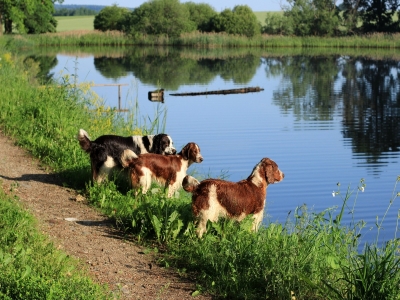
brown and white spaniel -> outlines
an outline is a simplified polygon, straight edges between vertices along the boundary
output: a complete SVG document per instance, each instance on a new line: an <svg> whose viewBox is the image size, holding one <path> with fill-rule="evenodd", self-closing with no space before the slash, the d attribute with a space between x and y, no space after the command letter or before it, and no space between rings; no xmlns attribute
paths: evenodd
<svg viewBox="0 0 400 300"><path fill-rule="evenodd" d="M157 182L168 188L168 197L172 197L177 190L181 187L183 179L186 175L187 170L192 163L201 163L203 160L199 146L195 143L190 142L178 154L165 156L163 155L147 153L147 154L136 155L133 151L127 149L122 152L121 159L122 166L129 167L129 174L132 188L136 189L140 187L142 188L142 193L145 194L150 187L152 182Z"/></svg>
<svg viewBox="0 0 400 300"><path fill-rule="evenodd" d="M268 185L279 182L284 178L284 173L280 170L275 162L268 158L263 158L254 168L251 174L246 180L242 180L238 182L233 182L217 179L207 179L200 182L192 176L187 175L183 180L182 185L185 191L192 193L192 211L197 220L197 234L200 238L206 230L207 221L216 222L221 217L231 218L241 222L248 214L253 214L253 230L256 231L263 218L263 214L266 200L266 190Z"/></svg>
<svg viewBox="0 0 400 300"><path fill-rule="evenodd" d="M165 134L150 135L144 136L132 136L126 137L114 135L103 135L92 141L86 131L81 128L78 132L77 138L82 149L90 155L92 174L92 181L99 183L106 179L112 171L121 169L120 159L120 155L123 150L129 149L138 155L144 153L155 153L165 155L176 154L172 139L169 135Z"/></svg>

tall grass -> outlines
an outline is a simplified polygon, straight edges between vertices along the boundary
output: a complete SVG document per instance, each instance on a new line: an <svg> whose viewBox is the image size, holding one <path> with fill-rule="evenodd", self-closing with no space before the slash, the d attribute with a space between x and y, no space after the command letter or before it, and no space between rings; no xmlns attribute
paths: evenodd
<svg viewBox="0 0 400 300"><path fill-rule="evenodd" d="M333 209L315 213L304 207L296 208L293 216L289 216L285 224L272 223L263 227L256 233L250 232L251 220L247 219L240 224L229 221L208 224L208 233L201 239L196 238L189 195L182 190L176 199L167 199L163 190L155 186L147 196L136 195L123 180L112 181L102 185L90 185L82 186L82 182L89 182L89 159L81 150L75 138L78 128L85 128L94 136L110 132L121 134L146 132L162 128L166 120L157 113L153 120L138 122L138 113L130 118L121 118L116 111L108 108L95 95L91 94L89 85L78 85L68 76L62 77L61 82L40 87L35 82L35 65L23 65L20 60L0 48L0 77L3 87L0 91L0 118L3 130L62 176L67 184L84 192L90 202L111 218L121 229L134 235L138 241L150 246L156 245L160 252L160 264L175 267L195 275L199 287L194 295L207 291L219 297L234 299L289 299L293 297L300 299L400 299L399 240L394 239L383 245L376 243L366 245L360 252L360 236L365 224L357 221L355 215L350 223L343 217L349 213L353 214L356 202L364 186L363 180L353 191L349 187L344 194L338 189L333 195L343 197L343 204L338 213ZM395 202L400 195L396 190L400 175L396 181L391 201Z"/></svg>
<svg viewBox="0 0 400 300"><path fill-rule="evenodd" d="M223 298L232 299L290 299L290 295L294 295L297 299L400 299L397 292L400 286L400 263L398 253L399 241L394 239L381 246L377 243L362 245L360 238L365 226L364 222L358 222L353 214L359 194L365 184L363 180L355 190L348 188L343 197L343 202L338 211L333 208L317 213L309 211L306 206L296 208L293 216L288 218L285 224L272 223L262 227L256 234L250 231L253 221L249 218L240 224L230 221L223 221L208 224L208 233L201 239L197 238L191 214L190 197L182 190L179 199L167 199L162 191L155 189L148 195L136 197L132 191L121 191L112 181L106 185L88 187L88 198L103 211L116 221L120 228L134 234L138 241L157 243L165 252L160 261L167 266L174 266L184 271L196 274L198 282L198 289L194 294L206 291ZM349 214L353 215L350 222L343 217ZM339 189L334 195L343 196ZM399 196L396 194L393 201Z"/></svg>
<svg viewBox="0 0 400 300"><path fill-rule="evenodd" d="M114 31L107 32L91 31L74 31L36 35L19 35L15 37L6 37L9 45L16 49L27 48L25 47L75 46L118 46L122 47L136 45L159 46L173 46L205 48L230 48L247 47L270 48L283 48L287 47L296 48L334 48L339 49L343 48L368 49L396 49L400 48L400 34L390 34L376 33L357 36L339 37L319 37L315 36L303 37L268 35L261 35L251 38L239 35L231 35L223 33L206 33L196 32L186 33L177 38L173 38L165 36L138 35L134 37L127 36L120 32Z"/></svg>

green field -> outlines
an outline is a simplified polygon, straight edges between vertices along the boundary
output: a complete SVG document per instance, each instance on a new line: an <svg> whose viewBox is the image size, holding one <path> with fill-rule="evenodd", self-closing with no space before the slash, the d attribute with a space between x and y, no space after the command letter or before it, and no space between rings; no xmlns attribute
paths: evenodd
<svg viewBox="0 0 400 300"><path fill-rule="evenodd" d="M67 17L61 16L55 17L58 23L57 26L57 32L61 32L75 30L93 30L94 28L93 22L95 16L65 16Z"/></svg>
<svg viewBox="0 0 400 300"><path fill-rule="evenodd" d="M264 12L254 12L254 13L256 16L258 21L263 25L265 25L265 20L268 12L266 11L262 11Z"/></svg>

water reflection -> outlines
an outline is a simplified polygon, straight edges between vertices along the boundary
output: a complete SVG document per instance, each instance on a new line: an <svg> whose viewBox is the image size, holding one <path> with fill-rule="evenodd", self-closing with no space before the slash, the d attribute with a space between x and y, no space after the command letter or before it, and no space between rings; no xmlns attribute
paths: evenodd
<svg viewBox="0 0 400 300"><path fill-rule="evenodd" d="M332 120L333 108L338 104L341 99L334 88L338 73L338 69L335 56L295 56L293 57L272 58L264 60L266 65L265 69L267 77L273 74L279 74L283 77L282 84L274 93L274 103L279 106L284 114L291 112L295 114L297 120L316 120L323 121Z"/></svg>
<svg viewBox="0 0 400 300"><path fill-rule="evenodd" d="M346 95L344 98L343 121L343 137L352 139L352 149L355 154L360 153L368 154L368 163L376 165L387 163L382 154L387 153L398 152L392 156L398 157L400 149L400 110L399 63L395 61L381 60L375 60L361 57L350 60L348 64L344 65L341 71L344 80L341 88L342 93Z"/></svg>
<svg viewBox="0 0 400 300"><path fill-rule="evenodd" d="M267 77L281 73L283 78L281 86L274 93L274 103L280 107L283 114L293 113L296 117L296 121L327 121L332 120L335 109L340 111L343 118L343 125L342 134L345 139L350 139L354 154L362 153L367 156L355 156L356 159L363 159L358 164L363 165L367 163L373 165L374 173L383 165L388 163L386 159L380 157L383 155L395 158L399 157L400 145L400 111L399 62L392 60L379 60L362 57L312 56L297 56L293 57L269 58L265 60L265 68Z"/></svg>
<svg viewBox="0 0 400 300"><path fill-rule="evenodd" d="M52 69L57 65L58 61L56 57L57 56L44 56L30 55L25 57L23 61L25 65L30 65L34 62L37 66L38 72L36 76L37 80L42 84L44 84L53 80L54 73L49 71Z"/></svg>
<svg viewBox="0 0 400 300"><path fill-rule="evenodd" d="M238 84L246 84L253 78L257 69L261 63L260 56L248 54L241 58L231 57L224 59L201 58L196 60L186 56L182 56L180 51L172 49L161 53L152 51L144 54L140 50L134 48L127 56L120 58L96 57L94 61L95 68L105 77L112 75L117 76L115 78L131 73L143 83L158 86L165 89L172 90L178 90L180 86L191 84L205 84L209 83L218 76L225 80L231 80Z"/></svg>

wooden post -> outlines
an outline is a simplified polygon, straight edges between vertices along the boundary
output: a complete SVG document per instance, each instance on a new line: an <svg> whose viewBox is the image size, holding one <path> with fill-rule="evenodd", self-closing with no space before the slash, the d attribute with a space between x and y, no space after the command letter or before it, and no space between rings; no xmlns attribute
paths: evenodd
<svg viewBox="0 0 400 300"><path fill-rule="evenodd" d="M121 85L118 85L118 106L120 110L121 104Z"/></svg>
<svg viewBox="0 0 400 300"><path fill-rule="evenodd" d="M92 86L96 87L105 86L118 86L118 111L125 111L125 112L129 110L123 109L125 110L121 109L121 86L126 86L129 84L95 84Z"/></svg>

